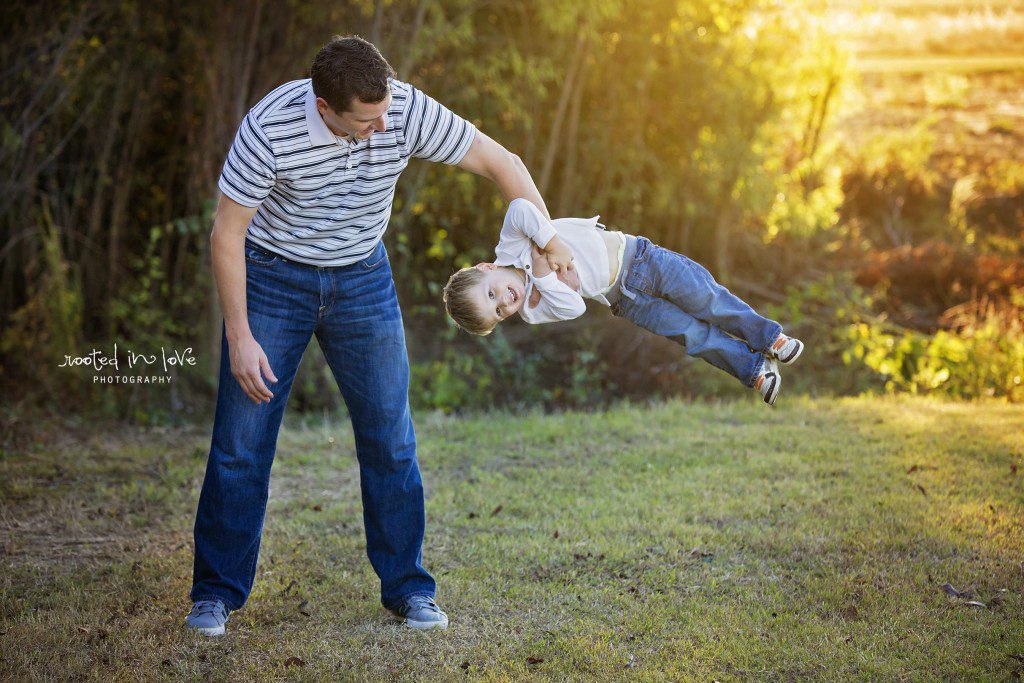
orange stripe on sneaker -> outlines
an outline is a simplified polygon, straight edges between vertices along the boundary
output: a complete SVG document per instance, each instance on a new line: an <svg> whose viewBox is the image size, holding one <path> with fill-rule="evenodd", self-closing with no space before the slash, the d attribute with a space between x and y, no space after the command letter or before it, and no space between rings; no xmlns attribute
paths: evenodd
<svg viewBox="0 0 1024 683"><path fill-rule="evenodd" d="M778 349L782 347L785 343L785 342L782 337L779 337L773 345L773 349Z"/></svg>
<svg viewBox="0 0 1024 683"><path fill-rule="evenodd" d="M760 375L756 381L755 386L756 389L760 390L761 386L763 383L765 377L762 373L762 375Z"/></svg>

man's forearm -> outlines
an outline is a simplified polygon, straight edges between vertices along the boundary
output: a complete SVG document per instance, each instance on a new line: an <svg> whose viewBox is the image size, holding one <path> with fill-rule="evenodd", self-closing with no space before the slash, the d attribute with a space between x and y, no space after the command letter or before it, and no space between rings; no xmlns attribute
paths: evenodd
<svg viewBox="0 0 1024 683"><path fill-rule="evenodd" d="M508 151L481 131L477 132L470 149L457 166L487 178L496 183L507 204L518 197L531 201L545 217L550 221L550 214L526 166L518 156Z"/></svg>
<svg viewBox="0 0 1024 683"><path fill-rule="evenodd" d="M246 293L246 267L244 253L244 243L248 226L258 208L244 206L221 194L219 199L211 237L211 255L213 271L219 294L224 317L227 340L231 343L243 336L251 334L248 323Z"/></svg>
<svg viewBox="0 0 1024 683"><path fill-rule="evenodd" d="M500 165L493 174L492 178L497 185L507 203L516 198L522 197L530 201L550 220L551 216L529 171L520 158L512 153L508 153L508 158L506 163Z"/></svg>
<svg viewBox="0 0 1024 683"><path fill-rule="evenodd" d="M229 230L219 230L215 228L211 235L211 250L214 275L221 303L225 324L225 330L228 341L232 342L245 335L251 334L247 316L246 287L246 269L244 255L244 233L239 234Z"/></svg>

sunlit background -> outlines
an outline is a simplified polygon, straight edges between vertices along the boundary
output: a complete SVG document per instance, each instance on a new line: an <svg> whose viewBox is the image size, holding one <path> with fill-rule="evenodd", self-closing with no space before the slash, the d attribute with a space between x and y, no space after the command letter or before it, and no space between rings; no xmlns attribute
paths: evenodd
<svg viewBox="0 0 1024 683"><path fill-rule="evenodd" d="M313 53L333 33L358 33L376 43L399 73L523 157L554 216L600 214L611 227L644 236L705 263L718 279L809 344L800 369L787 375L787 391L842 395L870 391L1024 399L1024 253L1021 246L1024 221L1024 7L1010 1L757 2L471 2L467 0L328 2L56 2L6 5L0 12L10 35L0 47L0 165L6 181L0 194L2 369L8 413L55 408L54 395L70 398L72 409L143 422L187 420L210 414L221 323L209 267L208 238L219 170L238 123L249 107L282 81L304 77ZM412 399L416 408L449 411L490 406L589 407L623 396L740 397L745 390L731 378L594 306L582 320L538 328L514 321L482 341L458 332L444 319L439 290L454 269L490 256L505 208L492 185L460 171L415 160L401 178L387 241L402 301L414 369ZM199 362L167 387L109 387L56 366L65 358L118 342L123 349L194 348ZM344 410L319 353L310 353L291 397L292 410Z"/></svg>

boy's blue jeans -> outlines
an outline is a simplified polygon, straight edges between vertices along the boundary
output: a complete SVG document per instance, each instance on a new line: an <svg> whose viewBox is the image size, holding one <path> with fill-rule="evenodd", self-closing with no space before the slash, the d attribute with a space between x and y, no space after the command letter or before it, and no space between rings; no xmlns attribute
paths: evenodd
<svg viewBox="0 0 1024 683"><path fill-rule="evenodd" d="M642 236L638 236L632 263L622 265L626 270L620 289L621 296L612 306L613 315L622 317L647 330L668 338L682 345L688 354L702 359L736 377L747 387L752 387L765 357L763 351L768 348L782 330L781 324L759 315L747 304L720 285L704 267L685 256L659 246Z"/></svg>
<svg viewBox="0 0 1024 683"><path fill-rule="evenodd" d="M319 267L289 262L247 241L245 245L248 319L253 336L262 347L278 382L264 381L274 395L269 403L254 404L231 373L227 339L222 341L218 396L212 440L194 528L195 556L191 600L221 599L231 611L244 606L254 581L278 431L297 368L312 335L316 335L351 415L359 466L367 555L381 582L381 601L390 610L411 594L435 595L436 583L420 562L425 523L424 497L408 400L409 369L403 325L388 257L383 242L364 260L344 267Z"/></svg>

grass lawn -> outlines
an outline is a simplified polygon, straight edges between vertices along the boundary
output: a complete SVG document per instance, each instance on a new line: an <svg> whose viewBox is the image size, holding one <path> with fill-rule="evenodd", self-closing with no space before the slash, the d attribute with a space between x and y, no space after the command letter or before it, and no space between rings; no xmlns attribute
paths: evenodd
<svg viewBox="0 0 1024 683"><path fill-rule="evenodd" d="M393 622L379 605L377 583L364 553L357 470L347 421L291 423L281 434L255 588L246 607L231 615L227 636L212 639L185 632L192 567L191 530L209 439L207 429L118 431L89 425L39 425L0 455L0 538L4 568L0 578L0 678L117 679L151 678L417 680L798 680L1009 679L1024 666L1024 407L995 403L966 404L917 399L800 399L789 396L774 411L757 401L618 407L607 412L458 418L421 414L416 417L429 520L423 560L439 582L439 602L452 618L447 632L419 633ZM971 597L953 597L941 589L946 582Z"/></svg>

